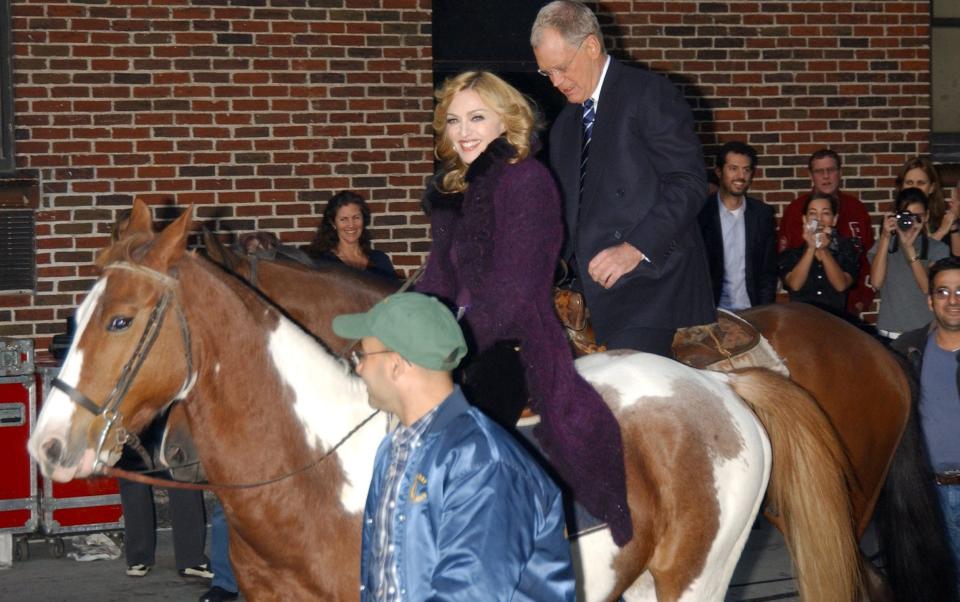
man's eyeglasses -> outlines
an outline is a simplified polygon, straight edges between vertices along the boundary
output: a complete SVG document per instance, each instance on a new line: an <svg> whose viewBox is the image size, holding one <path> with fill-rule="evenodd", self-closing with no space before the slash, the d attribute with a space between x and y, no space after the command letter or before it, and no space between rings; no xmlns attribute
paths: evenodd
<svg viewBox="0 0 960 602"><path fill-rule="evenodd" d="M376 351L365 351L361 349L353 349L350 354L350 360L355 370L363 362L368 355L372 355L392 352L392 350L388 349Z"/></svg>
<svg viewBox="0 0 960 602"><path fill-rule="evenodd" d="M587 39L585 37L580 43L572 57L563 65L549 69L538 69L536 72L543 76L551 79L555 76L562 77L564 76Z"/></svg>
<svg viewBox="0 0 960 602"><path fill-rule="evenodd" d="M946 301L952 296L960 301L960 289L955 290L951 291L949 288L941 287L934 290L931 295L935 300Z"/></svg>

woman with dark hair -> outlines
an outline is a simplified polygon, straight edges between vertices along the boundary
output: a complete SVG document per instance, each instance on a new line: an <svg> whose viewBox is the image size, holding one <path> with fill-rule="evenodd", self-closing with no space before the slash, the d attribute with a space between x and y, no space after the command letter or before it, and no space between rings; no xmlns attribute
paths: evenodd
<svg viewBox="0 0 960 602"><path fill-rule="evenodd" d="M929 284L928 279L929 267L936 261L949 255L949 249L946 244L929 235L927 225L932 218L928 198L920 188L904 188L898 191L895 201L895 213L886 214L880 228L880 237L868 254L871 262L871 285L882 295L877 324L878 331L887 338L896 339L902 333L917 329L929 323L933 317L927 301Z"/></svg>
<svg viewBox="0 0 960 602"><path fill-rule="evenodd" d="M322 221L312 242L306 249L307 253L316 260L340 263L362 271L367 271L385 277L393 279L397 277L392 263L386 253L371 248L371 237L368 229L371 219L369 207L360 195L351 191L342 191L330 198L323 214Z"/></svg>
<svg viewBox="0 0 960 602"><path fill-rule="evenodd" d="M958 218L958 209L955 203L948 203L941 185L939 173L934 165L929 159L918 157L906 162L900 169L895 181L895 190L898 194L904 189L915 188L923 192L928 199L927 208L930 217L926 222L926 231L932 239L944 242L955 256L960 254L960 236Z"/></svg>
<svg viewBox="0 0 960 602"><path fill-rule="evenodd" d="M845 312L847 292L856 281L859 272L859 249L852 239L839 236L835 228L837 217L838 200L834 196L815 192L804 204L802 219L804 246L783 251L778 260L780 273L791 301L799 301L823 306L837 312Z"/></svg>
<svg viewBox="0 0 960 602"><path fill-rule="evenodd" d="M571 351L553 305L553 277L563 237L560 195L548 169L536 160L535 115L525 96L490 72L470 71L451 78L437 91L433 126L436 138L435 154L443 163L443 172L429 184L423 203L430 213L433 239L427 264L416 290L438 296L454 307L470 343L472 362L505 341L518 341L531 406L542 418L535 432L557 472L573 490L577 499L594 515L609 523L615 543L623 546L633 537L627 502L621 434L616 418L598 393L576 372ZM506 423L515 424L518 412ZM469 366L464 369L469 386Z"/></svg>

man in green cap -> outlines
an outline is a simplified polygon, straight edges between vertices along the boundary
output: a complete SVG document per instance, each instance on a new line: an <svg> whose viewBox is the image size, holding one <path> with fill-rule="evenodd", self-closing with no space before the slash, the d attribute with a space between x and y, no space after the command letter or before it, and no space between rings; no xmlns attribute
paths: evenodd
<svg viewBox="0 0 960 602"><path fill-rule="evenodd" d="M334 332L345 338L361 340L351 357L358 373L368 386L372 406L397 415L401 425L385 438L378 451L364 516L361 561L361 601L442 599L447 600L547 601L575 599L575 589L560 492L547 475L509 434L468 403L450 374L467 352L463 334L451 312L436 299L417 293L398 293L387 298L365 313L339 316L333 321Z"/></svg>

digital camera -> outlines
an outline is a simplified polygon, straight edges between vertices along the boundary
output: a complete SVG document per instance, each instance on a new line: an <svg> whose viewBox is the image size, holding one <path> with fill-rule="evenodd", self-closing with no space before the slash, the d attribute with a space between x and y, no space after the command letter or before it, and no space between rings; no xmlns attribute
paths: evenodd
<svg viewBox="0 0 960 602"><path fill-rule="evenodd" d="M915 215L909 211L901 211L896 214L897 228L903 231L908 231L914 226L917 220Z"/></svg>

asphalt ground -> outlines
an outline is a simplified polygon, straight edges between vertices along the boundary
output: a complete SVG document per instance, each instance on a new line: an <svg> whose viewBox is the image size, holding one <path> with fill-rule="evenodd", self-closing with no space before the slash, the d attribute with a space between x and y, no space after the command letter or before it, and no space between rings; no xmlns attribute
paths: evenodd
<svg viewBox="0 0 960 602"><path fill-rule="evenodd" d="M126 563L123 559L80 562L64 557L55 559L50 556L48 542L39 537L29 540L30 558L24 561L15 561L11 569L0 570L0 602L102 602L143 600L148 601L196 601L210 585L206 580L180 578L175 567L170 529L165 527L158 529L156 564L146 577L136 578L125 576ZM726 601L750 602L788 601L799 600L788 553L782 538L765 520L759 520L752 532L727 594ZM66 537L65 554L74 549L74 538Z"/></svg>

